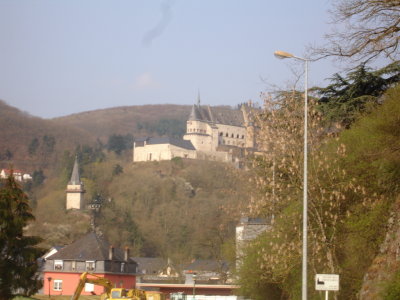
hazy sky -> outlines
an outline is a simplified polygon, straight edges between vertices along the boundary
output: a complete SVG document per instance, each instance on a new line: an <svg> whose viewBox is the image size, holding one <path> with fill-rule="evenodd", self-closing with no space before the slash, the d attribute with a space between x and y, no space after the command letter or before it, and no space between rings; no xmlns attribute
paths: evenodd
<svg viewBox="0 0 400 300"><path fill-rule="evenodd" d="M294 79L291 68L301 71L303 66L292 60L278 60L273 55L274 50L284 50L299 56L305 55L306 45L321 43L324 34L330 30L328 10L331 2L326 0L280 1L255 0L98 0L0 0L0 98L9 104L33 115L48 118L84 111L118 106L167 103L180 104L194 104L199 90L202 103L214 105L234 105L249 100L260 101L260 92L270 89L272 85L285 86ZM324 80L339 70L328 60L311 63L309 85L326 85Z"/></svg>

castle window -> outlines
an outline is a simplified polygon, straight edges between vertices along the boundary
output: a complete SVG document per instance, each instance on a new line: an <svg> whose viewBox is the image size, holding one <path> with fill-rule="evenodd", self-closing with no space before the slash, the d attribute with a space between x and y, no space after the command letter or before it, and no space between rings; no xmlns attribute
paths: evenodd
<svg viewBox="0 0 400 300"><path fill-rule="evenodd" d="M231 137L234 138L234 134L232 132Z"/></svg>
<svg viewBox="0 0 400 300"><path fill-rule="evenodd" d="M221 133L218 135L223 136L223 132L219 132Z"/></svg>
<svg viewBox="0 0 400 300"><path fill-rule="evenodd" d="M239 138L239 134L237 134L237 138Z"/></svg>
<svg viewBox="0 0 400 300"><path fill-rule="evenodd" d="M228 135L230 134L226 133L226 137L230 136Z"/></svg>
<svg viewBox="0 0 400 300"><path fill-rule="evenodd" d="M244 135L242 135L242 139L244 139Z"/></svg>

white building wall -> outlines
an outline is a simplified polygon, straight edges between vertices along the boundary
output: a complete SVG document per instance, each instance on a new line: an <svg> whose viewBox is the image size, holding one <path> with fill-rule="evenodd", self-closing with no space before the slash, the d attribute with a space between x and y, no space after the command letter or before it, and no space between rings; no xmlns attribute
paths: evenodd
<svg viewBox="0 0 400 300"><path fill-rule="evenodd" d="M189 158L196 159L196 154L195 150L190 150L183 148L168 144L160 144L148 145L133 148L134 149L134 162L147 161L153 161L170 160L175 157Z"/></svg>
<svg viewBox="0 0 400 300"><path fill-rule="evenodd" d="M66 209L81 209L83 205L83 195L84 193L81 185L67 185L66 200Z"/></svg>

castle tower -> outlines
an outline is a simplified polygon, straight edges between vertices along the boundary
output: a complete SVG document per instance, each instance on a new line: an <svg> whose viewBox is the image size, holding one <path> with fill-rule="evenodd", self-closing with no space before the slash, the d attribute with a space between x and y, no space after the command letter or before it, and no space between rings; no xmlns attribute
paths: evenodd
<svg viewBox="0 0 400 300"><path fill-rule="evenodd" d="M83 184L80 180L79 169L77 157L76 156L75 160L71 178L67 186L66 193L66 209L81 209L83 206L83 197L85 192Z"/></svg>

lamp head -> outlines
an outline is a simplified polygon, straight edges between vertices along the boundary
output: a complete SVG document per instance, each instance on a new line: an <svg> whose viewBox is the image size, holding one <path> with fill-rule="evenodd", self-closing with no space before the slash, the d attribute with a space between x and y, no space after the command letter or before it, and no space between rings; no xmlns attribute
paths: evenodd
<svg viewBox="0 0 400 300"><path fill-rule="evenodd" d="M287 52L281 51L275 51L274 54L277 58L282 59L289 58L293 58L294 56L294 55Z"/></svg>

